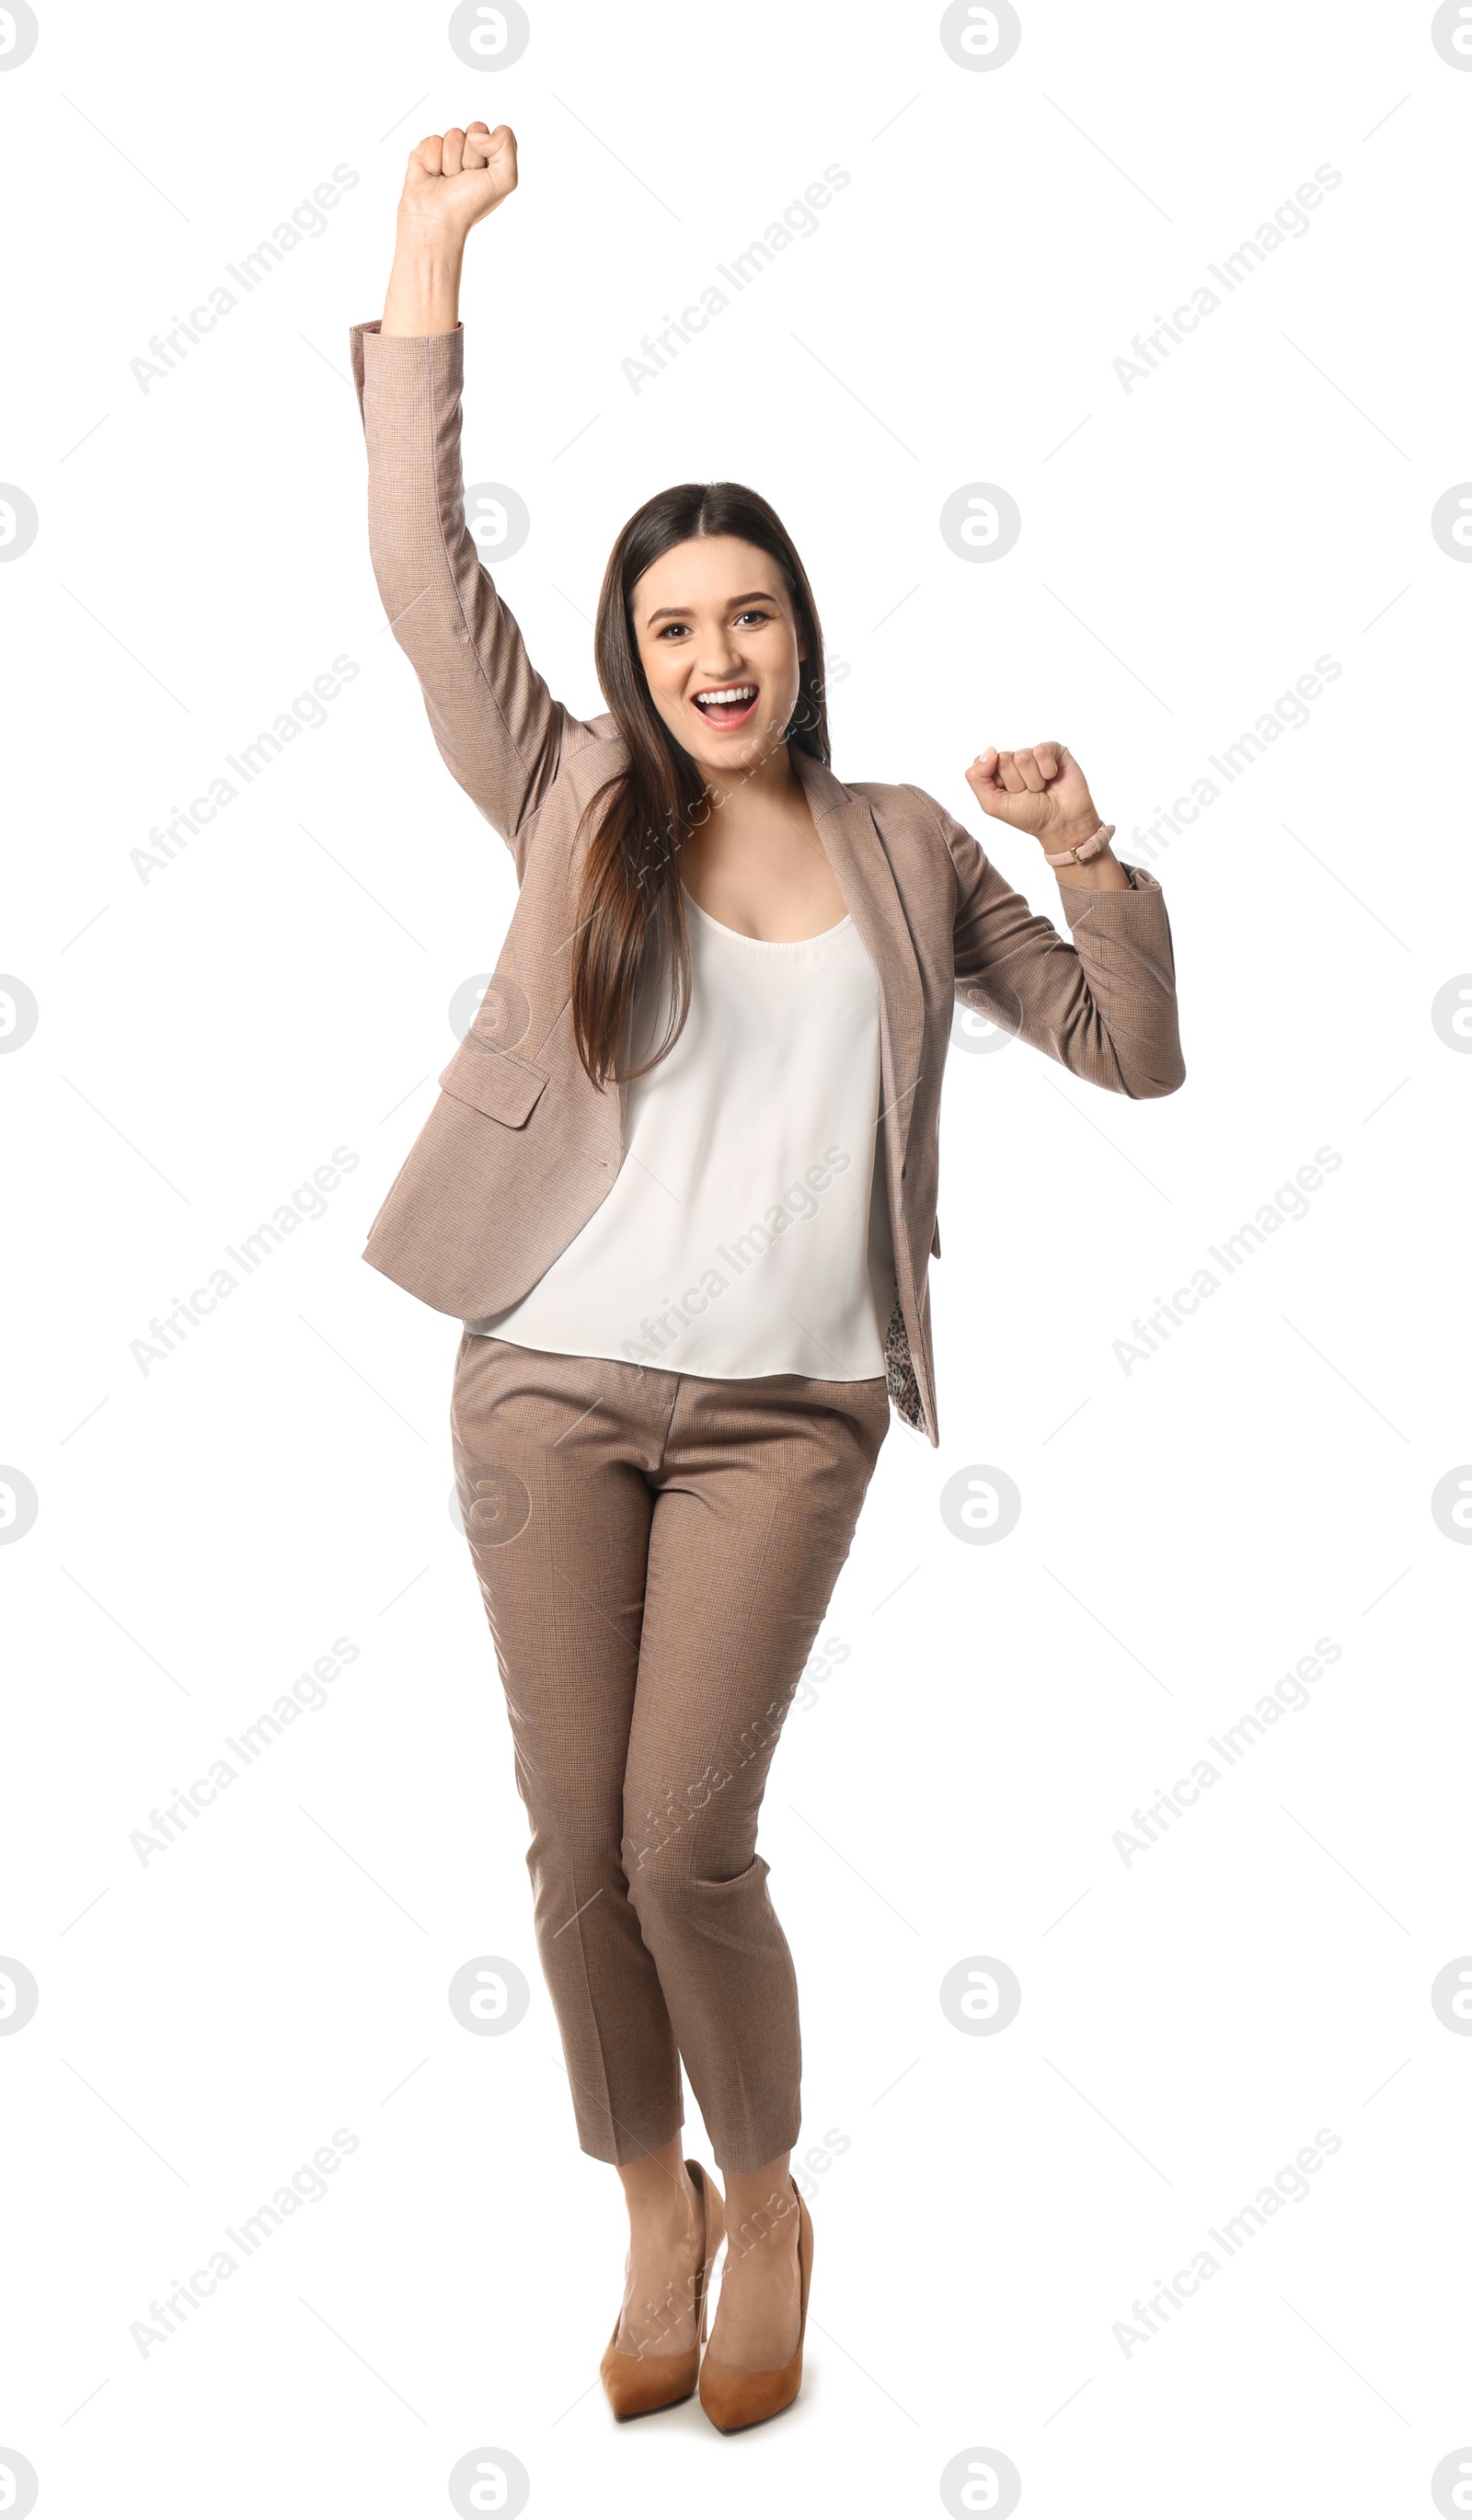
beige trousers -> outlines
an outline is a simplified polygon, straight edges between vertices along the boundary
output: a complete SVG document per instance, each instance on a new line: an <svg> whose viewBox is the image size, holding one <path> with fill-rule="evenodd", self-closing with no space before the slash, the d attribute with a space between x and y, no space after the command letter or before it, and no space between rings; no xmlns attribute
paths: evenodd
<svg viewBox="0 0 1472 2520"><path fill-rule="evenodd" d="M465 1332L455 1367L451 1430L462 1513L496 1649L514 1736L517 1778L532 1829L529 1855L539 1954L560 2027L581 2148L598 2159L625 2163L667 2143L683 2125L682 2058L722 2171L752 2172L792 2146L799 2136L800 2037L794 1968L755 1846L759 1810L773 1748L843 1563L889 1418L885 1379L831 1383L792 1374L712 1381L607 1360L554 1355Z"/></svg>

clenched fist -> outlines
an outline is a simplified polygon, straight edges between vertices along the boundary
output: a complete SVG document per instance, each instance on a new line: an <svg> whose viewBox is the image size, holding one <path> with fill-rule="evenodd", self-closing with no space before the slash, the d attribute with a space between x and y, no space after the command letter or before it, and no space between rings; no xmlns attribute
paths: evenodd
<svg viewBox="0 0 1472 2520"><path fill-rule="evenodd" d="M976 758L964 777L985 813L1033 834L1050 856L1066 851L1090 838L1101 825L1083 773L1066 746L1056 742L1000 753L991 745ZM1132 878L1107 844L1087 862L1053 868L1060 886L1097 891L1133 889Z"/></svg>
<svg viewBox="0 0 1472 2520"><path fill-rule="evenodd" d="M461 246L472 227L497 207L518 186L517 148L514 132L503 124L493 132L478 120L463 130L457 127L424 138L408 158L398 215L400 232L427 246Z"/></svg>
<svg viewBox="0 0 1472 2520"><path fill-rule="evenodd" d="M409 156L398 211L396 246L381 329L386 336L437 336L457 330L461 264L467 234L516 189L518 178L516 135L504 124L491 131L478 120L466 128L428 135Z"/></svg>
<svg viewBox="0 0 1472 2520"><path fill-rule="evenodd" d="M985 812L1032 834L1050 851L1062 851L1090 836L1100 823L1084 775L1065 744L1045 742L1001 754L989 745L965 773L967 783Z"/></svg>

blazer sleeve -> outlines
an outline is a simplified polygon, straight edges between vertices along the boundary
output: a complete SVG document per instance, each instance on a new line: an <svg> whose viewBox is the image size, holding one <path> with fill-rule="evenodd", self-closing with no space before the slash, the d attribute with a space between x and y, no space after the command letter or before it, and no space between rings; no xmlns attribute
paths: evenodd
<svg viewBox="0 0 1472 2520"><path fill-rule="evenodd" d="M1096 1086L1136 1099L1155 1099L1176 1091L1186 1076L1179 1040L1173 938L1161 884L1145 868L1127 865L1128 891L1060 885L1069 939L1006 883L973 836L936 804L956 874L954 959L956 998Z"/></svg>
<svg viewBox="0 0 1472 2520"><path fill-rule="evenodd" d="M385 337L375 322L350 330L352 369L367 446L369 539L375 576L392 634L416 670L436 742L451 773L513 851L520 877L526 851L519 835L546 793L566 753L594 739L593 731L553 698L529 657L518 626L483 566L465 519L460 444L464 332L429 337Z"/></svg>

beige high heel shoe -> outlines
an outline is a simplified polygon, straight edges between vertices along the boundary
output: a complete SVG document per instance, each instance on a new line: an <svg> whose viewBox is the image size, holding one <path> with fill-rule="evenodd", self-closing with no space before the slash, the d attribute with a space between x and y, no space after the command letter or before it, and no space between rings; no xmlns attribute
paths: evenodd
<svg viewBox="0 0 1472 2520"><path fill-rule="evenodd" d="M686 2161L684 2166L703 2203L705 2220L704 2245L693 2301L696 2318L696 2342L685 2354L661 2356L627 2354L617 2350L618 2318L600 2364L600 2376L616 2420L624 2421L685 2401L695 2392L706 2332L710 2273L725 2234L723 2199L710 2175L695 2161Z"/></svg>
<svg viewBox="0 0 1472 2520"><path fill-rule="evenodd" d="M713 2425L726 2434L765 2421L791 2406L802 2386L804 2343L813 2251L813 2226L795 2180L792 2187L799 2209L800 2332L796 2353L787 2364L775 2368L749 2370L722 2364L708 2353L701 2362L699 2373L700 2404Z"/></svg>

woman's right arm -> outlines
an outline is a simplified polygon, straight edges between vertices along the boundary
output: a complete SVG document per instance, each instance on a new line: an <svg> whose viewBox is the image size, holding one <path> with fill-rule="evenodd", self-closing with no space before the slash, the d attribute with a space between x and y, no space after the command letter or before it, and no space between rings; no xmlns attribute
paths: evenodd
<svg viewBox="0 0 1472 2520"><path fill-rule="evenodd" d="M528 657L520 631L483 567L465 519L460 456L460 408L463 351L458 306L463 248L470 230L517 187L515 136L504 125L491 134L483 123L426 138L410 156L398 215L397 242L382 323L352 328L351 356L368 449L370 544L376 579L394 637L416 668L436 742L455 778L511 846L521 876L524 852L518 835L546 793L564 751L591 739L589 730L552 698Z"/></svg>

